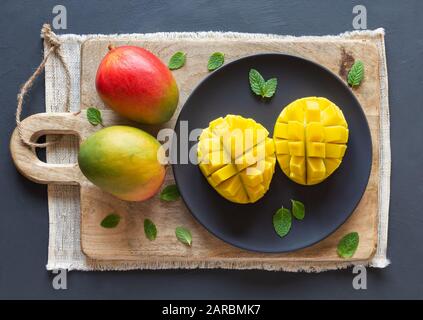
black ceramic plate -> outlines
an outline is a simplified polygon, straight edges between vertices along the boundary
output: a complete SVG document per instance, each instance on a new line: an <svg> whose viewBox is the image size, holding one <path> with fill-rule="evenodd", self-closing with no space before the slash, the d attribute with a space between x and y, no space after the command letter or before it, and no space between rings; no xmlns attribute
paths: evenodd
<svg viewBox="0 0 423 320"><path fill-rule="evenodd" d="M322 66L302 58L280 54L261 54L243 58L227 64L209 75L192 93L181 111L176 127L179 143L181 121L188 121L189 130L196 128L205 128L211 120L230 114L235 114L253 118L265 126L273 137L274 124L283 107L295 99L310 96L320 96L328 98L341 108L347 120L350 132L347 151L341 165L336 172L323 182L314 186L302 186L293 182L286 177L276 163L275 173L269 190L264 197L254 204L236 204L228 201L222 197L211 187L195 164L174 164L173 168L176 181L183 199L194 217L206 228L217 237L235 246L249 250L263 252L284 252L299 249L313 244L325 238L341 226L354 210L363 195L369 178L372 159L372 145L369 127L361 106L349 88L338 77ZM302 201L307 209L304 221L294 221L290 233L282 239L275 233L272 222L272 215L282 206L291 207L290 198ZM278 77L278 88L273 98L265 102L251 92L248 79L248 74L251 67L259 70L266 80L271 77ZM191 141L190 148L197 142Z"/></svg>

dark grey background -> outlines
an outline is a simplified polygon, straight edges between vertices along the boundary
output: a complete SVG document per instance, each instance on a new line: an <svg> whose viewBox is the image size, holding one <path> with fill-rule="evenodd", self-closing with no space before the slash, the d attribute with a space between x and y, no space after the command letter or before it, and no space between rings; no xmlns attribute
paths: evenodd
<svg viewBox="0 0 423 320"><path fill-rule="evenodd" d="M0 5L0 106L1 110L0 123L0 195L1 199L0 230L0 298L221 298L278 298L423 298L423 280L420 273L423 265L423 214L421 207L423 196L422 144L423 102L423 18L423 2L418 0L390 1L338 1L256 1L184 1L102 1L98 0L64 1L31 1L1 0ZM42 45L39 35L42 22L52 22L52 7L57 4L64 4L68 11L68 33L96 33L217 30L302 35L336 34L351 29L353 5L365 4L368 12L368 28L385 27L390 86L392 166L389 242L389 255L393 264L384 270L368 270L368 290L355 291L351 284L353 276L351 270L328 272L317 274L296 274L280 272L204 270L109 272L73 272L68 275L68 290L56 291L51 286L52 275L45 270L48 241L48 216L46 187L32 183L18 174L11 161L8 146L10 135L14 127L14 115L18 88L28 77L40 61ZM31 102L26 107L26 114L44 111L44 78L38 80L31 93Z"/></svg>

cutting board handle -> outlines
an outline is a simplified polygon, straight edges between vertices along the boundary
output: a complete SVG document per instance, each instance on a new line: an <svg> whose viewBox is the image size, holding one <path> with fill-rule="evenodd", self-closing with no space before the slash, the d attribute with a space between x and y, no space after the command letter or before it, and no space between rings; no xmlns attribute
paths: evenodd
<svg viewBox="0 0 423 320"><path fill-rule="evenodd" d="M81 181L82 175L77 163L73 164L48 164L38 159L34 148L30 148L21 141L18 131L15 129L11 137L10 148L13 161L19 172L32 181L43 184L77 184ZM35 141L41 136L48 134L69 134L76 135L80 140L80 134L78 133L79 121L79 115L71 113L41 113L30 116L22 121L22 133L24 138L30 141Z"/></svg>

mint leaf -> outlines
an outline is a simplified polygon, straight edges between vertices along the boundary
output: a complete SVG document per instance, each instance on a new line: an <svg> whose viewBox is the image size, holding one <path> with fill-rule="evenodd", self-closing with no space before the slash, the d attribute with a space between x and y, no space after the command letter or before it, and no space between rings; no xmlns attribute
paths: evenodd
<svg viewBox="0 0 423 320"><path fill-rule="evenodd" d="M104 228L114 228L119 224L120 220L121 219L119 215L115 213L112 213L108 215L101 221L101 226Z"/></svg>
<svg viewBox="0 0 423 320"><path fill-rule="evenodd" d="M144 219L144 231L147 238L151 241L155 240L157 235L157 230L156 226L151 220L147 218L148 219Z"/></svg>
<svg viewBox="0 0 423 320"><path fill-rule="evenodd" d="M292 223L292 219L291 212L287 209L282 207L277 211L273 217L273 225L276 232L280 237L283 237L287 235L291 228Z"/></svg>
<svg viewBox="0 0 423 320"><path fill-rule="evenodd" d="M355 61L348 74L348 84L352 87L359 86L364 77L364 65L362 61L358 60L356 61Z"/></svg>
<svg viewBox="0 0 423 320"><path fill-rule="evenodd" d="M180 195L179 191L176 185L174 183L173 185L169 185L164 188L160 194L160 199L166 201L175 201L179 199Z"/></svg>
<svg viewBox="0 0 423 320"><path fill-rule="evenodd" d="M207 67L209 71L211 71L215 70L224 64L224 54L219 52L215 52L210 56Z"/></svg>
<svg viewBox="0 0 423 320"><path fill-rule="evenodd" d="M299 201L295 200L291 200L292 204L292 213L295 218L299 220L303 220L305 215L305 207L303 203Z"/></svg>
<svg viewBox="0 0 423 320"><path fill-rule="evenodd" d="M178 51L171 57L169 61L168 66L170 70L175 70L180 68L183 66L184 66L186 59L186 55L184 52Z"/></svg>
<svg viewBox="0 0 423 320"><path fill-rule="evenodd" d="M87 118L90 123L91 124L95 126L99 124L103 125L102 118L102 116L100 110L94 107L90 107L89 109L88 107L86 114L87 114Z"/></svg>
<svg viewBox="0 0 423 320"><path fill-rule="evenodd" d="M175 230L175 234L177 238L180 242L189 245L187 246L191 246L192 242L192 237L191 232L187 229L183 227L177 227Z"/></svg>
<svg viewBox="0 0 423 320"><path fill-rule="evenodd" d="M264 79L260 73L256 70L254 69L250 69L249 76L249 80L251 89L255 94L260 96L263 98L271 98L274 94L276 90L277 86L277 78L272 78L266 81Z"/></svg>
<svg viewBox="0 0 423 320"><path fill-rule="evenodd" d="M359 234L356 232L351 232L343 237L339 242L337 247L337 251L338 255L342 258L351 258L357 250L359 242Z"/></svg>
<svg viewBox="0 0 423 320"><path fill-rule="evenodd" d="M249 74L249 79L251 90L257 95L262 96L262 89L265 84L265 80L264 79L258 71L254 69L250 69Z"/></svg>
<svg viewBox="0 0 423 320"><path fill-rule="evenodd" d="M274 94L276 90L277 84L277 78L272 78L268 80L267 80L264 85L262 91L262 97L271 98Z"/></svg>

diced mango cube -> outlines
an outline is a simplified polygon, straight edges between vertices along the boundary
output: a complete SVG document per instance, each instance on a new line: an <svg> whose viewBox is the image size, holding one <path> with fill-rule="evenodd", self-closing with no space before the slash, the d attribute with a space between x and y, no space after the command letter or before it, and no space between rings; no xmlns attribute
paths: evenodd
<svg viewBox="0 0 423 320"><path fill-rule="evenodd" d="M305 168L306 170L305 163L305 159L304 157L292 156L290 160L290 172L293 173L298 176L305 176Z"/></svg>
<svg viewBox="0 0 423 320"><path fill-rule="evenodd" d="M214 172L210 177L210 181L212 185L212 186L216 186L220 184L222 182L237 174L237 171L234 165L230 164L229 164Z"/></svg>
<svg viewBox="0 0 423 320"><path fill-rule="evenodd" d="M341 160L339 159L334 159L326 158L328 159L324 159L325 166L326 170L326 174L329 175L333 173L339 166L341 164Z"/></svg>
<svg viewBox="0 0 423 320"><path fill-rule="evenodd" d="M343 157L347 148L346 145L340 144L338 144L326 143L326 148L325 152L326 154L326 158L337 158L339 159Z"/></svg>
<svg viewBox="0 0 423 320"><path fill-rule="evenodd" d="M263 179L265 182L269 181L267 182L269 183L265 183L266 190L270 184L271 179L269 179L273 176L274 172L275 158L273 158L273 161L269 161L267 160L265 161L265 165L263 173Z"/></svg>
<svg viewBox="0 0 423 320"><path fill-rule="evenodd" d="M289 153L290 155L295 156L305 156L305 152L304 143L303 141L289 141L288 143Z"/></svg>
<svg viewBox="0 0 423 320"><path fill-rule="evenodd" d="M288 140L301 141L305 140L304 139L304 125L301 123L297 121L289 121L288 124Z"/></svg>
<svg viewBox="0 0 423 320"><path fill-rule="evenodd" d="M234 197L225 197L229 200L236 203L240 203L243 204L251 202L251 199L247 196L249 195L245 192L244 188L240 188L237 193Z"/></svg>
<svg viewBox="0 0 423 320"><path fill-rule="evenodd" d="M324 128L322 124L317 122L311 122L313 123L308 123L306 126L306 137L307 141L319 142L323 142L325 137L324 134Z"/></svg>
<svg viewBox="0 0 423 320"><path fill-rule="evenodd" d="M213 136L213 134L209 128L204 128L206 129L202 130L201 135L200 133L199 140L200 142L206 139L214 137Z"/></svg>
<svg viewBox="0 0 423 320"><path fill-rule="evenodd" d="M238 170L239 171L240 171L252 165L258 161L256 160L258 160L256 156L254 156L254 149L251 149L251 150L247 152L243 155L235 159L235 164Z"/></svg>
<svg viewBox="0 0 423 320"><path fill-rule="evenodd" d="M243 131L243 143L244 143L243 147L244 151L246 151L259 144L265 140L268 137L269 133L264 127L260 126L255 126L257 127L247 128Z"/></svg>
<svg viewBox="0 0 423 320"><path fill-rule="evenodd" d="M263 177L262 173L264 168L261 170L258 169L253 167L254 168L247 168L240 173L241 179L245 186L256 186L261 183L263 182Z"/></svg>
<svg viewBox="0 0 423 320"><path fill-rule="evenodd" d="M321 122L324 126L333 125L337 125L338 123L337 118L337 114L332 105L329 105L328 107L321 111Z"/></svg>
<svg viewBox="0 0 423 320"><path fill-rule="evenodd" d="M248 123L248 119L246 120L242 117L234 115L231 116L226 118L226 121L229 126L231 130L231 131L237 129L244 129L245 127L244 125Z"/></svg>
<svg viewBox="0 0 423 320"><path fill-rule="evenodd" d="M202 160L199 164L201 170L205 176L209 176L210 175L214 172L230 162L230 160L226 153L219 151L213 153L205 155Z"/></svg>
<svg viewBox="0 0 423 320"><path fill-rule="evenodd" d="M266 140L258 145L247 151L242 155L234 160L238 170L241 171L245 168L265 158L267 155L274 154L274 143L272 139L266 137Z"/></svg>
<svg viewBox="0 0 423 320"><path fill-rule="evenodd" d="M245 188L250 199L250 201L256 202L254 201L256 201L262 197L266 191L263 185L260 184L252 187L247 185L246 184Z"/></svg>
<svg viewBox="0 0 423 320"><path fill-rule="evenodd" d="M266 157L265 161L271 163L272 165L276 163L276 155L274 154L270 154ZM273 166L273 170L275 169Z"/></svg>
<svg viewBox="0 0 423 320"><path fill-rule="evenodd" d="M265 145L265 152L266 156L271 155L273 156L275 153L275 146L273 141L274 140L270 138L266 138Z"/></svg>
<svg viewBox="0 0 423 320"><path fill-rule="evenodd" d="M233 131L229 131L222 137L223 143L224 148L229 155L233 159L237 157L243 153L244 147L244 138L243 131L239 129L234 129Z"/></svg>
<svg viewBox="0 0 423 320"><path fill-rule="evenodd" d="M348 125L346 121L345 117L342 111L342 110L337 107L337 109L339 120L339 125L344 126L346 129L348 126Z"/></svg>
<svg viewBox="0 0 423 320"><path fill-rule="evenodd" d="M326 126L344 125L344 123L346 123L342 113L338 107L333 104L331 104L321 112L321 120L323 125Z"/></svg>
<svg viewBox="0 0 423 320"><path fill-rule="evenodd" d="M274 137L277 138L288 139L288 124L278 122L277 124L276 122L274 133Z"/></svg>
<svg viewBox="0 0 423 320"><path fill-rule="evenodd" d="M303 108L300 108L292 107L290 110L289 114L290 120L295 121L302 123L304 118L304 113Z"/></svg>
<svg viewBox="0 0 423 320"><path fill-rule="evenodd" d="M218 150L220 151L215 151L213 152L208 154L208 156L204 157L204 159L202 162L206 164L210 164L214 166L216 166L221 163L225 164L229 164L231 161L231 160L228 154L222 150Z"/></svg>
<svg viewBox="0 0 423 320"><path fill-rule="evenodd" d="M286 106L282 111L277 120L277 122L288 123L288 122L290 119L289 114L290 106Z"/></svg>
<svg viewBox="0 0 423 320"><path fill-rule="evenodd" d="M200 140L198 144L198 148L201 152L203 155L217 151L221 150L221 142L219 138L217 137L213 137L211 138L206 138L202 140Z"/></svg>
<svg viewBox="0 0 423 320"><path fill-rule="evenodd" d="M218 188L223 195L230 197L234 197L242 187L242 184L239 177L238 176L234 176L226 180L217 186L217 190Z"/></svg>
<svg viewBox="0 0 423 320"><path fill-rule="evenodd" d="M226 125L227 125L227 124L222 117L220 117L214 120L209 123L209 128L212 129L213 129L219 126ZM208 130L207 128L206 130Z"/></svg>
<svg viewBox="0 0 423 320"><path fill-rule="evenodd" d="M288 121L295 121L302 122L304 118L304 108L302 107L298 107L301 102L299 101L300 99L290 104L285 108L284 108L279 117L278 120L280 122L288 123ZM306 101L304 101L303 106L305 102Z"/></svg>
<svg viewBox="0 0 423 320"><path fill-rule="evenodd" d="M220 137L222 136L229 131L229 126L227 122L222 118L221 117L215 120L210 123L209 127L214 135L216 135Z"/></svg>
<svg viewBox="0 0 423 320"><path fill-rule="evenodd" d="M284 169L289 168L290 164L290 160L291 156L289 155L277 155L277 158L278 162L282 169Z"/></svg>
<svg viewBox="0 0 423 320"><path fill-rule="evenodd" d="M307 158L307 183L311 184L322 181L325 177L326 171L323 159L319 158Z"/></svg>
<svg viewBox="0 0 423 320"><path fill-rule="evenodd" d="M307 101L306 104L306 121L307 123L314 122L320 122L320 109L319 104L315 101Z"/></svg>
<svg viewBox="0 0 423 320"><path fill-rule="evenodd" d="M320 109L323 110L329 105L333 103L332 102L326 98L322 97L318 97L317 99Z"/></svg>
<svg viewBox="0 0 423 320"><path fill-rule="evenodd" d="M342 126L330 126L324 128L325 136L325 142L342 143L346 143L348 140L348 129Z"/></svg>
<svg viewBox="0 0 423 320"><path fill-rule="evenodd" d="M306 179L305 175L299 175L294 172L290 172L289 175L290 179L300 184L306 184Z"/></svg>
<svg viewBox="0 0 423 320"><path fill-rule="evenodd" d="M275 139L275 145L276 153L279 154L289 154L288 144L288 140L279 139Z"/></svg>
<svg viewBox="0 0 423 320"><path fill-rule="evenodd" d="M319 142L308 142L307 145L307 157L315 157L324 158L325 156L325 143Z"/></svg>

